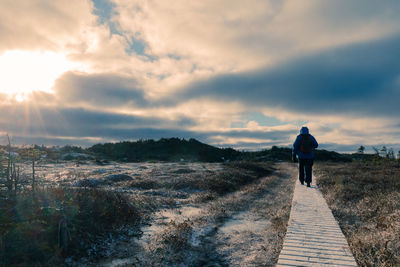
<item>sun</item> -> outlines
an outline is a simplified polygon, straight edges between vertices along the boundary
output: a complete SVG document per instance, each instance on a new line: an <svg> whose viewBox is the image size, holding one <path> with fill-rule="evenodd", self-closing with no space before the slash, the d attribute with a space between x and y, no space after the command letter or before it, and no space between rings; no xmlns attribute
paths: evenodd
<svg viewBox="0 0 400 267"><path fill-rule="evenodd" d="M46 51L47 52L31 51L13 50L4 52L0 57L0 93L6 93L14 97L18 100L22 100L25 96L34 91L52 92L52 88L56 79L65 72L77 68L77 64L67 59L65 55L58 53Z"/></svg>

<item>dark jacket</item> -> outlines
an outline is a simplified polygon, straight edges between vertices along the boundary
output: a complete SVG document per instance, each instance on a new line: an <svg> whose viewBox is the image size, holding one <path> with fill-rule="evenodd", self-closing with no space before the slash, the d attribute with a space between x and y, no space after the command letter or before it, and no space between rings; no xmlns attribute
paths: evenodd
<svg viewBox="0 0 400 267"><path fill-rule="evenodd" d="M299 159L313 159L314 157L314 151L318 146L318 144L315 138L311 135L307 131L302 134L299 134L296 139L293 145L293 155L295 156L297 155ZM312 149L311 153L304 153L300 151L301 139L304 134L308 134L310 135L313 149Z"/></svg>

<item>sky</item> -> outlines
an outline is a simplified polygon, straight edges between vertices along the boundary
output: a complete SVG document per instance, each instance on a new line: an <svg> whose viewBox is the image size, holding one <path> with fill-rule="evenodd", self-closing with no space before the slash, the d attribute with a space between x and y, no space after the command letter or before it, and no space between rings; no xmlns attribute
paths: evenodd
<svg viewBox="0 0 400 267"><path fill-rule="evenodd" d="M369 150L385 145L398 151L400 147L400 3L396 0L373 1L369 0L247 0L158 1L150 0L1 0L0 5L0 140L3 144L8 133L15 144L73 145L88 146L97 143L176 137L189 139L194 138L211 145L247 150L258 150L278 146L291 146L301 126L307 126L320 144L320 148L344 152L355 152L361 144Z"/></svg>

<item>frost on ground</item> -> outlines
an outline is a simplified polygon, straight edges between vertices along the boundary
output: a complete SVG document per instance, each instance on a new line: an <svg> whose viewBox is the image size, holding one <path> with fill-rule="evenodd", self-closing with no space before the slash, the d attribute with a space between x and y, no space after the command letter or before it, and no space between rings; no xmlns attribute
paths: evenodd
<svg viewBox="0 0 400 267"><path fill-rule="evenodd" d="M142 223L131 228L125 226L93 243L84 257L67 257L66 265L77 266L83 265L104 266L246 266L274 265L277 261L286 231L286 225L288 221L296 171L292 164L282 163L264 163L236 162L227 164L209 163L148 163L114 164L99 166L92 164L83 164L79 166L72 164L41 165L37 171L42 186L56 186L76 188L92 188L123 193L131 198L132 202L140 208Z"/></svg>
<svg viewBox="0 0 400 267"><path fill-rule="evenodd" d="M233 192L225 194L216 194L204 192L195 193L188 199L169 209L160 210L152 214L153 218L152 224L142 227L143 234L141 238L132 241L131 245L140 247L134 255L127 255L127 257L103 261L103 266L147 265L164 266L249 266L272 265L276 263L286 230L286 225L289 214L294 182L294 169L288 164L278 164L274 173L261 177ZM197 195L201 193L211 195L202 198Z"/></svg>
<svg viewBox="0 0 400 267"><path fill-rule="evenodd" d="M237 200L242 199L242 207L238 210L233 209L233 216L229 217L219 228L216 235L217 247L220 254L224 256L229 266L271 266L276 264L282 244L282 240L286 232L286 224L288 220L290 211L295 172L289 164L281 164L273 175L265 178L254 184L247 187L241 192L235 196L230 197Z"/></svg>

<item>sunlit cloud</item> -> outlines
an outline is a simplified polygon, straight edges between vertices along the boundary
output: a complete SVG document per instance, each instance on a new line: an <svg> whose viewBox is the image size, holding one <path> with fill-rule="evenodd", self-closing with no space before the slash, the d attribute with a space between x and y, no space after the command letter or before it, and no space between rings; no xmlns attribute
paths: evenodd
<svg viewBox="0 0 400 267"><path fill-rule="evenodd" d="M255 149L279 145L290 146L301 125L307 125L320 142L323 149L352 150L360 144L378 146L385 143L399 148L398 101L400 97L400 56L398 49L400 42L400 7L396 1L375 2L362 0L346 1L295 0L291 1L247 1L245 5L240 0L202 1L93 0L65 0L53 1L31 0L5 1L0 2L0 31L2 35L0 46L0 109L8 115L0 119L2 131L13 133L17 140L55 144L76 143L88 145L98 142L168 137L196 138L214 145L231 146L241 149Z"/></svg>

